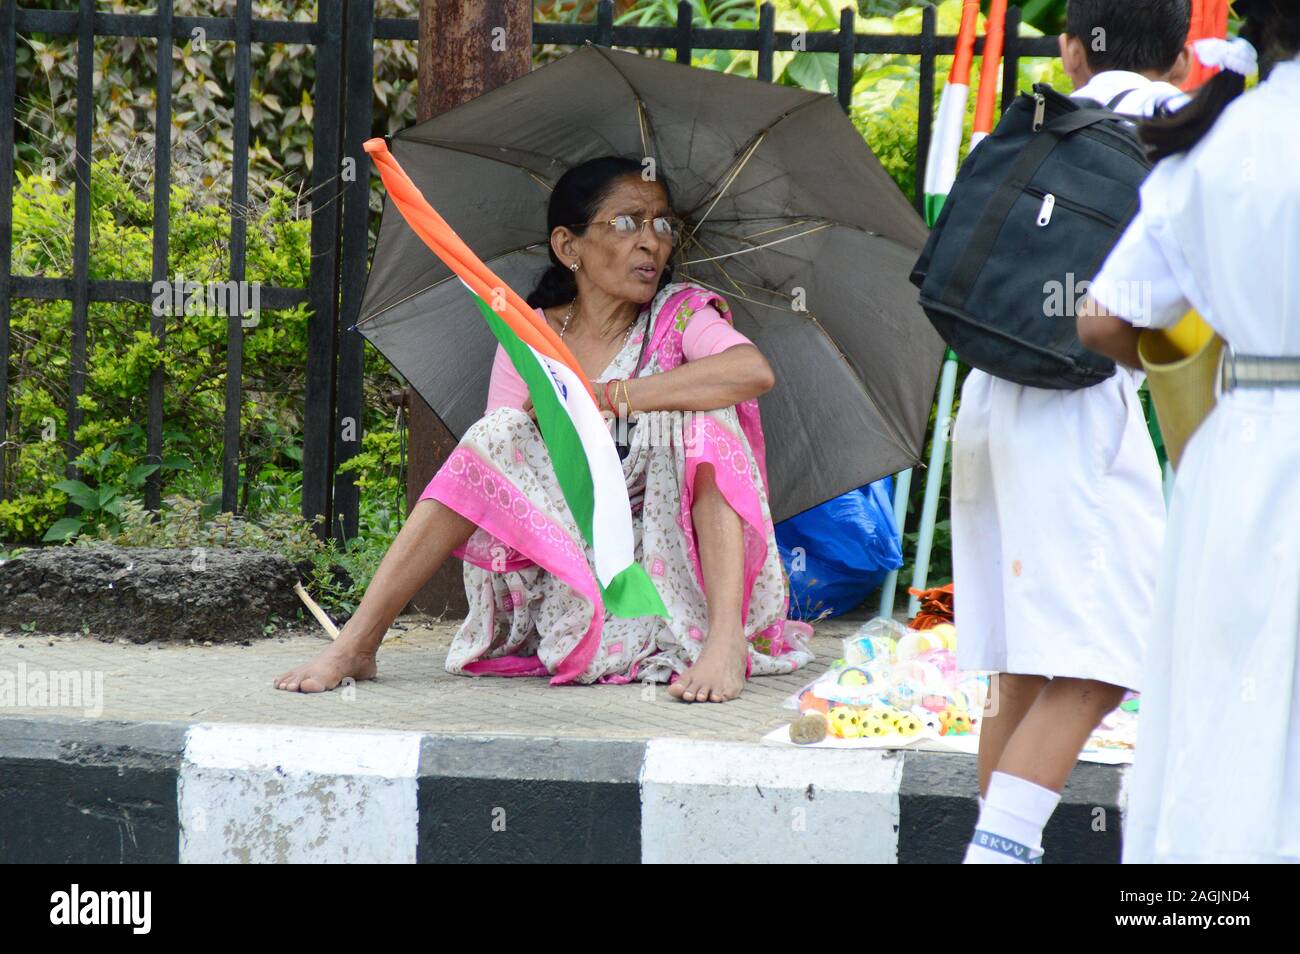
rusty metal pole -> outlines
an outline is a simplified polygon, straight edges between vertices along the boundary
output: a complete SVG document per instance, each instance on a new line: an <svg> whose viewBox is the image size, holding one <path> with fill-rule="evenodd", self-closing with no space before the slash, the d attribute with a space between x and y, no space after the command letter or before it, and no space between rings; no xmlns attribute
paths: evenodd
<svg viewBox="0 0 1300 954"><path fill-rule="evenodd" d="M422 0L419 26L417 119L422 122L528 73L532 65L532 4L527 0ZM409 413L409 451L406 485L408 512L458 442L417 394L408 387L405 394ZM463 616L468 612L464 591L461 561L450 559L412 599L410 610L446 617Z"/></svg>

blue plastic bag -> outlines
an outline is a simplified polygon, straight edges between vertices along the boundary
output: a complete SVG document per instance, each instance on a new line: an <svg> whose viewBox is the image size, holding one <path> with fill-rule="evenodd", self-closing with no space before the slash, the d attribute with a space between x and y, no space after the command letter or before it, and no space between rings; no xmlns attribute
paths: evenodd
<svg viewBox="0 0 1300 954"><path fill-rule="evenodd" d="M892 478L887 477L833 499L775 525L775 535L790 583L790 618L805 619L839 615L857 607L883 582L888 573L902 566L901 538L893 517Z"/></svg>

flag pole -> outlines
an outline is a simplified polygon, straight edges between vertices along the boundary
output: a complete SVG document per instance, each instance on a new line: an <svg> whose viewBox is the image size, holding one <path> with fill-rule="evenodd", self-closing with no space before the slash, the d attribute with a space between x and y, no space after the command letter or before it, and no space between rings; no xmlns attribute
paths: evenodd
<svg viewBox="0 0 1300 954"><path fill-rule="evenodd" d="M952 67L941 97L938 120L928 155L925 189L925 209L927 225L933 226L955 178L958 165L979 17L979 0L964 0L961 20ZM913 588L922 588L928 575L943 467L946 457L950 414L955 388L957 361L955 353L947 348L939 384L938 404L912 582ZM901 533L904 525L912 475L912 469L900 473L895 496L895 516ZM897 584L897 571L893 571L882 586L881 616L892 617ZM909 600L908 617L915 616L919 608L919 600L912 596Z"/></svg>

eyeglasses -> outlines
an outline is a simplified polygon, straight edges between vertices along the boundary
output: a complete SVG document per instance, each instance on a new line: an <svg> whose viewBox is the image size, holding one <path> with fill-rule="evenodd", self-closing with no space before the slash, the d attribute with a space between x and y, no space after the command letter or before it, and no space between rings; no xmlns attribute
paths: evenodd
<svg viewBox="0 0 1300 954"><path fill-rule="evenodd" d="M680 242L686 223L681 219L671 216L662 216L637 220L634 216L627 214L620 214L608 220L599 220L588 223L578 223L578 225L603 223L609 225L619 238L628 238L642 233L647 223L653 222L655 234L661 238L665 238L675 245Z"/></svg>

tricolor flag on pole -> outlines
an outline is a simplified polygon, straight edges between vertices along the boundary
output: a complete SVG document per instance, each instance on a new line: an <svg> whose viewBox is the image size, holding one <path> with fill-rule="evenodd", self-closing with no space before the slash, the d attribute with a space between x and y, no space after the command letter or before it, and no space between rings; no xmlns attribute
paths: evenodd
<svg viewBox="0 0 1300 954"><path fill-rule="evenodd" d="M554 466L558 482L583 537L592 548L601 597L610 615L627 618L652 615L668 618L668 611L645 570L635 561L632 516L621 464L612 438L581 366L553 329L483 263L426 200L388 150L383 138L373 138L362 144L376 166L391 200L415 233L457 275L529 390L541 434Z"/></svg>
<svg viewBox="0 0 1300 954"><path fill-rule="evenodd" d="M1200 39L1213 38L1226 38L1228 25L1229 0L1192 0L1192 12L1188 40L1189 45ZM1211 78L1219 71L1215 68L1206 67L1193 55L1190 72L1181 88L1188 92L1193 91Z"/></svg>
<svg viewBox="0 0 1300 954"><path fill-rule="evenodd" d="M925 184L925 208L927 224L933 226L956 177L959 161L979 13L979 0L964 0L952 67L941 97L938 117L928 156ZM919 601L915 593L925 589L928 573L949 436L950 415L954 398L958 365L957 354L948 347L941 372L936 407L936 421L922 506L908 615L914 617L919 610ZM1000 42L995 59L986 53L980 94L983 101L986 89L995 85L997 63L1001 56ZM994 83L987 82L992 58ZM995 8L1000 1L1005 18L1005 0L994 0ZM978 140L972 138L972 149Z"/></svg>
<svg viewBox="0 0 1300 954"><path fill-rule="evenodd" d="M969 98L970 78L980 5L978 0L964 0L955 53L949 76L941 94L939 109L928 152L925 180L925 217L927 224L933 225L956 177L963 135L966 106Z"/></svg>
<svg viewBox="0 0 1300 954"><path fill-rule="evenodd" d="M978 96L970 147L972 151L994 129L996 112L998 77L1004 48L1007 4L1007 0L991 0L989 12L986 21L985 45L983 53Z"/></svg>

